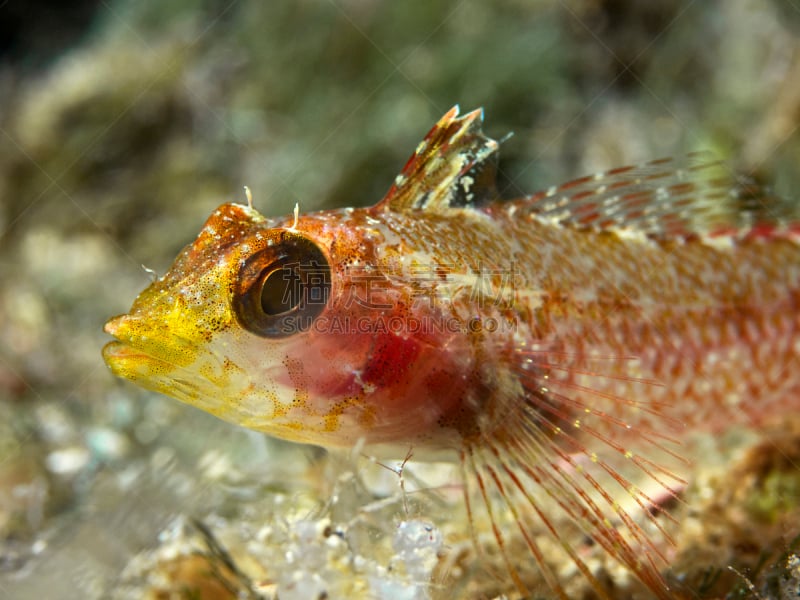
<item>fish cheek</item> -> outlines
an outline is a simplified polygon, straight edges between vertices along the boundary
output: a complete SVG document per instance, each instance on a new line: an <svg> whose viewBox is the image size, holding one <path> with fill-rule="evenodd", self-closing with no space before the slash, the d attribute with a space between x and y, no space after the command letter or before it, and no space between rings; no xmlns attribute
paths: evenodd
<svg viewBox="0 0 800 600"><path fill-rule="evenodd" d="M447 353L412 336L406 338L385 333L376 338L367 364L361 374L361 383L374 389L375 397L381 404L379 412L390 423L403 423L411 438L420 434L429 435L440 429L454 430L464 428L464 422L475 419L461 410L469 404L464 401L470 381L451 360Z"/></svg>
<svg viewBox="0 0 800 600"><path fill-rule="evenodd" d="M374 338L373 350L361 374L361 379L363 383L381 388L392 388L407 382L411 376L411 369L420 353L420 343L412 337L405 338L389 333L381 333Z"/></svg>
<svg viewBox="0 0 800 600"><path fill-rule="evenodd" d="M372 333L365 332L349 334L344 344L340 336L330 335L297 351L297 355L302 357L311 375L312 386L311 395L331 405L344 401L358 399L388 419L395 421L403 411L403 407L416 398L409 392L415 381L415 365L420 353L420 343L412 338L405 338L389 333Z"/></svg>

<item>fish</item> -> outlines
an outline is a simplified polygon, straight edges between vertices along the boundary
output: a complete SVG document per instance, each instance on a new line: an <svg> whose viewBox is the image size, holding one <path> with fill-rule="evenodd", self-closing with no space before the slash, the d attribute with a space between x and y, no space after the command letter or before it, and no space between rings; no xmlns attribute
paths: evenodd
<svg viewBox="0 0 800 600"><path fill-rule="evenodd" d="M515 199L502 198L497 185L499 142L483 133L483 110L460 115L457 105L443 116L423 139L383 198L374 206L267 217L248 204L228 203L217 208L167 272L139 294L128 313L109 319L104 330L114 338L102 351L112 373L206 411L222 419L282 439L334 449L358 448L373 456L453 461L461 467L464 503L478 550L496 557L519 594L529 595L531 564L556 598L568 598L561 571L567 563L604 599L612 593L584 558L580 540L590 540L662 600L673 597L667 577L670 517L664 498L679 499L692 471L684 440L695 432L719 433L737 424L755 427L800 411L800 206L735 173L705 152L613 169Z"/></svg>

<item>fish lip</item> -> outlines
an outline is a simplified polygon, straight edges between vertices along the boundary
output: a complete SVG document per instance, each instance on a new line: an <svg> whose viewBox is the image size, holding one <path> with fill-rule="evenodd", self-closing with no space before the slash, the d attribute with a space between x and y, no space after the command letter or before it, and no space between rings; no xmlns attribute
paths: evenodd
<svg viewBox="0 0 800 600"><path fill-rule="evenodd" d="M163 347L153 347L134 331L135 326L148 321L134 314L123 314L111 318L105 323L103 330L114 338L103 347L102 352L103 359L114 374L124 378L141 380L157 372L161 374L181 372L189 365L173 361L165 348L172 346L176 351L183 347L192 348L195 358L190 362L194 362L201 357L218 367L224 363L224 359L215 353L200 347L191 340L170 331L167 336L169 342ZM150 331L154 337L162 337L165 330L151 327ZM149 371L147 376L142 374Z"/></svg>
<svg viewBox="0 0 800 600"><path fill-rule="evenodd" d="M137 348L131 344L119 339L115 339L105 344L102 350L103 357L107 363L118 360L135 359L139 359L160 360L155 357Z"/></svg>
<svg viewBox="0 0 800 600"><path fill-rule="evenodd" d="M112 358L113 359L122 357L131 359L134 352L141 358L154 359L158 358L146 352L134 342L134 337L130 333L126 333L126 324L134 320L129 314L123 314L111 318L104 324L103 331L115 338L104 346L102 351L104 359Z"/></svg>
<svg viewBox="0 0 800 600"><path fill-rule="evenodd" d="M103 331L111 336L115 339L105 344L102 350L103 357L109 364L109 359L115 359L124 357L129 358L131 351L136 351L142 356L153 358L134 346L131 336L123 334L123 322L130 320L130 316L126 314L122 314L111 318L104 324Z"/></svg>
<svg viewBox="0 0 800 600"><path fill-rule="evenodd" d="M102 349L103 360L109 368L115 375L129 379L141 379L139 373L143 367L150 370L161 370L165 371L174 369L174 365L148 353L127 342L116 339L105 344Z"/></svg>
<svg viewBox="0 0 800 600"><path fill-rule="evenodd" d="M119 341L125 341L126 336L123 334L124 324L135 319L129 314L121 314L111 318L104 324L103 329L104 332L110 335Z"/></svg>
<svg viewBox="0 0 800 600"><path fill-rule="evenodd" d="M116 323L122 318L121 314L120 316L112 317L104 324L103 329L104 332L116 337L115 333L116 331Z"/></svg>
<svg viewBox="0 0 800 600"><path fill-rule="evenodd" d="M123 314L111 318L105 323L103 330L114 338L103 347L102 354L105 361L114 372L119 371L123 363L130 364L137 361L144 364L168 366L173 369L177 366L155 353L146 349L146 345L136 340L136 335L131 332L131 325L142 320L131 314ZM171 333L171 339L175 340L182 344L187 344L191 345L190 341Z"/></svg>

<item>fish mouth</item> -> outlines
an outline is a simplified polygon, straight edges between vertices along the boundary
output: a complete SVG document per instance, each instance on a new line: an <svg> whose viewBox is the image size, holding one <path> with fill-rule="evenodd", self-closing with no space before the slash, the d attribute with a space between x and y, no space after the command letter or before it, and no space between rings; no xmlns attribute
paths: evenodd
<svg viewBox="0 0 800 600"><path fill-rule="evenodd" d="M220 417L239 422L223 400L227 396L239 394L242 386L249 382L220 356L171 331L163 324L132 315L122 315L108 321L103 330L117 339L107 343L102 350L104 361L114 375L129 380L146 389L164 394Z"/></svg>
<svg viewBox="0 0 800 600"><path fill-rule="evenodd" d="M149 354L125 342L116 340L106 343L102 350L103 359L114 374L127 379L136 380L141 380L157 372L164 373L171 371L175 366Z"/></svg>
<svg viewBox="0 0 800 600"><path fill-rule="evenodd" d="M203 401L204 395L202 387L191 373L180 367L151 355L125 342L116 340L107 343L102 350L104 360L114 375L129 380L146 389L167 395L189 404L198 406L212 413L216 407L213 401Z"/></svg>
<svg viewBox="0 0 800 600"><path fill-rule="evenodd" d="M192 362L196 356L196 348L188 341L171 334L165 334L165 330L153 329L142 319L126 314L111 318L104 326L104 331L116 339L107 343L103 348L102 353L104 360L115 375L142 383L150 379L166 375L178 368L183 367Z"/></svg>
<svg viewBox="0 0 800 600"><path fill-rule="evenodd" d="M105 324L103 328L104 332L110 335L120 342L130 341L131 336L130 329L131 316L127 314L123 314L110 318Z"/></svg>
<svg viewBox="0 0 800 600"><path fill-rule="evenodd" d="M201 382L187 367L185 361L192 348L189 341L179 337L146 327L146 321L130 315L120 315L109 320L104 327L104 331L117 339L107 343L102 350L103 359L114 375L129 380L146 389L168 395L190 404L204 404L200 401L203 396Z"/></svg>

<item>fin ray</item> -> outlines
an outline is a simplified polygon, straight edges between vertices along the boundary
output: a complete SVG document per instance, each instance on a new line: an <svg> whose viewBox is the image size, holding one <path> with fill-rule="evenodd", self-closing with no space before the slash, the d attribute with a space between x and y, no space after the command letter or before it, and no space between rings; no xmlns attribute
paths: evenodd
<svg viewBox="0 0 800 600"><path fill-rule="evenodd" d="M491 522L491 537L512 579L523 594L528 592L522 571L517 571L515 548L522 546L538 567L542 579L560 598L566 597L562 577L553 570L560 560L570 562L599 597L608 597L610 591L591 567L582 547L584 536L593 540L604 554L627 568L660 600L672 598L661 570L668 565L664 550L675 543L667 526L677 521L657 500L662 494L680 500L680 491L686 482L672 464L687 464L676 447L678 442L663 431L677 426L660 408L566 381L543 379L537 383L537 365L519 352L520 364L508 367L519 387L505 389L506 400L499 399L502 419L481 424L479 434L464 440L461 468L473 483L464 487L470 521L477 521L477 510ZM645 411L658 426L628 426L635 418L626 418L626 411ZM591 396L612 404L613 410L592 403ZM640 380L641 385L652 385L650 380Z"/></svg>
<svg viewBox="0 0 800 600"><path fill-rule="evenodd" d="M800 219L800 206L777 197L770 190L743 176L739 176L707 152L689 154L685 159L660 159L634 166L621 167L599 174L580 178L532 195L523 200L514 202L517 215L521 212L562 225L597 230L626 230L639 232L657 239L685 238L697 235L721 236L726 235L744 236L792 233Z"/></svg>

